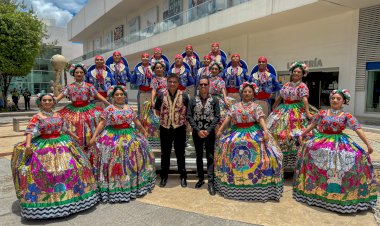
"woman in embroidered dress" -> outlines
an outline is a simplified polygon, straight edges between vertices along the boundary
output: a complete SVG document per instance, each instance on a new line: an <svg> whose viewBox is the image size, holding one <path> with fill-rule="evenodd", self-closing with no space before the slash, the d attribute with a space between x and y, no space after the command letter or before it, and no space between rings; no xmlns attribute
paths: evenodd
<svg viewBox="0 0 380 226"><path fill-rule="evenodd" d="M306 133L316 127L318 131L309 139L305 142L300 150L296 167L293 188L293 197L298 201L330 210L342 213L352 213L361 210L366 210L376 206L377 194L375 177L373 168L369 154L373 153L373 149L366 138L356 118L349 113L343 111L342 104L348 104L350 97L348 90L334 90L330 95L330 102L331 108L327 110L321 110L318 114L314 115L312 122L300 136L300 143ZM348 127L355 131L367 147L368 153L341 131Z"/></svg>
<svg viewBox="0 0 380 226"><path fill-rule="evenodd" d="M218 193L227 198L251 201L266 201L272 199L279 200L283 191L282 154L276 143L269 133L266 127L263 112L260 106L253 102L253 98L254 92L257 92L257 86L253 83L244 82L239 90L243 96L243 101L233 105L217 134L220 137L219 146L215 154L215 186ZM227 133L221 136L223 130L231 121L233 125Z"/></svg>
<svg viewBox="0 0 380 226"><path fill-rule="evenodd" d="M84 82L84 77L87 72L84 65L76 64L77 65L72 65L70 69L72 76L74 76L75 82L66 86L62 93L57 97L57 102L58 102L67 95L72 102L62 109L58 111L61 117L65 119L68 125L68 129L79 137L79 142L83 151L87 152L89 142L96 127L99 121L99 117L103 110L100 106L96 106L89 101L95 97L107 105L111 104L102 96L98 92L94 86L88 83Z"/></svg>
<svg viewBox="0 0 380 226"><path fill-rule="evenodd" d="M73 137L76 141L79 137L68 130L64 119L56 113L52 111L56 103L53 94L44 94L39 96L36 102L40 108L40 112L33 116L29 123L25 132L26 140L15 145L11 163L12 170L16 194L20 202L21 212L22 216L29 219L44 219L49 218L64 217L89 208L96 204L98 201L96 182L91 170L91 165L77 142L73 141Z"/></svg>
<svg viewBox="0 0 380 226"><path fill-rule="evenodd" d="M162 94L164 95L167 90L167 79L164 75L165 68L165 64L158 62L151 67L154 72L154 76L152 80L151 86L152 90L152 97L151 102L146 101L143 106L142 113L141 122L144 128L146 128L148 132L148 136L147 138L150 144L154 148L160 148L159 131L159 127L160 123L159 121L159 117L154 114L154 107L155 101L158 95Z"/></svg>
<svg viewBox="0 0 380 226"><path fill-rule="evenodd" d="M306 84L302 82L302 77L306 75L308 70L306 64L295 62L291 67L289 71L292 73L292 81L287 83L281 88L280 93L273 106L273 110L267 119L267 127L272 132L273 136L281 148L284 158L283 167L287 170L292 170L293 172L297 157L297 151L300 145L298 141L298 137L302 132L307 127L312 116L310 114L308 101L309 91ZM282 99L284 99L283 104L278 105Z"/></svg>
<svg viewBox="0 0 380 226"><path fill-rule="evenodd" d="M220 111L220 115L221 117L219 125L216 129L216 131L221 124L224 120L226 116L227 110L229 109L230 103L228 99L225 86L225 82L223 80L219 75L221 71L222 66L218 63L214 63L210 68L211 68L211 77L209 81L210 83L209 92L212 96L216 97L219 102Z"/></svg>
<svg viewBox="0 0 380 226"><path fill-rule="evenodd" d="M154 70L154 77L151 84L152 92L152 97L151 102L152 108L154 108L155 100L158 95L162 94L164 95L167 90L167 78L165 77L164 76L165 65L161 63L157 62L159 63L155 63L152 67L153 72Z"/></svg>
<svg viewBox="0 0 380 226"><path fill-rule="evenodd" d="M142 118L142 105L146 102L144 101L149 101L150 103L152 96L152 91L151 84L153 76L153 73L149 63L149 54L147 53L142 53L141 58L141 63L136 65L134 71L134 73L132 77L131 83L136 85L137 87L138 85L138 93L137 97L138 105L138 116Z"/></svg>
<svg viewBox="0 0 380 226"><path fill-rule="evenodd" d="M101 116L101 120L91 140L91 146L96 143L93 155L99 157L96 161L97 172L96 176L98 180L101 199L104 202L126 202L145 195L153 190L155 183L156 176L155 171L155 163L154 155L147 141L144 137L148 135L147 131L142 126L132 108L124 103L126 95L126 88L121 86L111 87L108 91L108 96L113 98L113 105L108 106ZM140 134L131 126L133 122L144 135ZM98 133L100 135L97 141Z"/></svg>

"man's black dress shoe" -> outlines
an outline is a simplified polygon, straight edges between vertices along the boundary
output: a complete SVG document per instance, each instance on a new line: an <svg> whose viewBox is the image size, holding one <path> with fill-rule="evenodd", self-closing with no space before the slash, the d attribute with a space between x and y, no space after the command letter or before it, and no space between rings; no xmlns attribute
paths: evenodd
<svg viewBox="0 0 380 226"><path fill-rule="evenodd" d="M167 183L167 178L162 178L164 179L161 179L159 186L161 187L165 187Z"/></svg>
<svg viewBox="0 0 380 226"><path fill-rule="evenodd" d="M214 196L216 193L216 191L213 185L211 184L209 184L208 187L208 191L210 195Z"/></svg>
<svg viewBox="0 0 380 226"><path fill-rule="evenodd" d="M197 189L202 187L204 183L204 180L201 179L199 180L198 181L195 185L195 189L196 187Z"/></svg>
<svg viewBox="0 0 380 226"><path fill-rule="evenodd" d="M187 187L187 183L186 178L181 178L181 187Z"/></svg>

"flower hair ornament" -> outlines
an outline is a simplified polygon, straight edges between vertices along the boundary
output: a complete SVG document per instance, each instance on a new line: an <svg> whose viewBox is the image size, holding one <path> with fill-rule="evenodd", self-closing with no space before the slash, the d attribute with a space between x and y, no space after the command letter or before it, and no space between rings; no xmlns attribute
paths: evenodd
<svg viewBox="0 0 380 226"><path fill-rule="evenodd" d="M292 64L291 65L289 71L292 72L294 72L292 71L296 68L301 68L303 72L303 76L306 77L307 73L308 75L309 70L308 66L304 63L300 61L297 61Z"/></svg>
<svg viewBox="0 0 380 226"><path fill-rule="evenodd" d="M209 65L209 69L211 72L211 68L215 65L217 65L218 66L220 71L222 72L224 68L222 63L220 62L215 62Z"/></svg>
<svg viewBox="0 0 380 226"><path fill-rule="evenodd" d="M127 88L125 86L117 85L116 86L112 86L108 88L107 92L107 96L111 98L113 97L114 93L118 90L122 90L124 94L125 97L127 97Z"/></svg>
<svg viewBox="0 0 380 226"><path fill-rule="evenodd" d="M336 94L340 94L343 98L344 100L344 104L348 105L351 97L350 92L348 89L343 89L341 90L333 90L330 94L330 98L331 100L332 96Z"/></svg>
<svg viewBox="0 0 380 226"><path fill-rule="evenodd" d="M47 95L51 96L53 98L53 102L56 103L56 101L55 97L53 93L39 93L35 96L37 96L36 103L37 106L40 106L42 98Z"/></svg>
<svg viewBox="0 0 380 226"><path fill-rule="evenodd" d="M259 90L258 86L254 83L252 82L253 83L248 82L244 82L240 87L239 91L241 95L243 92L244 88L246 88L248 86L252 88L253 88L254 94L257 94Z"/></svg>
<svg viewBox="0 0 380 226"><path fill-rule="evenodd" d="M84 70L84 74L88 73L87 72L87 69L85 65L83 64L71 64L69 69L69 73L73 76L74 76L74 70L79 67L83 68Z"/></svg>

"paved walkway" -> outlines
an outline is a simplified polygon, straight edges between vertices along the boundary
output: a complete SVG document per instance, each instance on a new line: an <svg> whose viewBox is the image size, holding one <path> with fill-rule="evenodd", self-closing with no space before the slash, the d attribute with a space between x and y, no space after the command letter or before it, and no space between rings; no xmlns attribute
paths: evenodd
<svg viewBox="0 0 380 226"><path fill-rule="evenodd" d="M174 175L170 176L167 188L161 188L157 186L151 194L130 203L112 204L99 204L87 211L62 219L38 221L28 221L21 218L17 200L14 191L9 162L14 144L25 139L22 133L12 132L12 123L0 124L0 225L12 225L29 224L36 225L45 224L66 225L169 225L244 225L248 224L265 225L377 225L374 214L370 212L361 212L356 214L344 215L335 213L316 207L312 207L299 203L292 199L291 177L286 179L283 196L279 202L270 201L265 203L249 202L244 202L225 199L219 196L209 196L205 186L201 189L193 189L196 182L195 175L189 175L189 188L180 188L178 176ZM376 152L371 155L374 162L380 162L380 133L366 132ZM357 143L363 144L352 131L347 131Z"/></svg>

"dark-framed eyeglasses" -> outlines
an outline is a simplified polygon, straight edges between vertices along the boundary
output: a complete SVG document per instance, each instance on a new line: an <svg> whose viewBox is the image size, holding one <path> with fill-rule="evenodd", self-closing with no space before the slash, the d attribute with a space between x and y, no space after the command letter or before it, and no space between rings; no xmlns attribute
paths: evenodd
<svg viewBox="0 0 380 226"><path fill-rule="evenodd" d="M204 86L205 87L209 85L206 83L200 83L199 86Z"/></svg>

